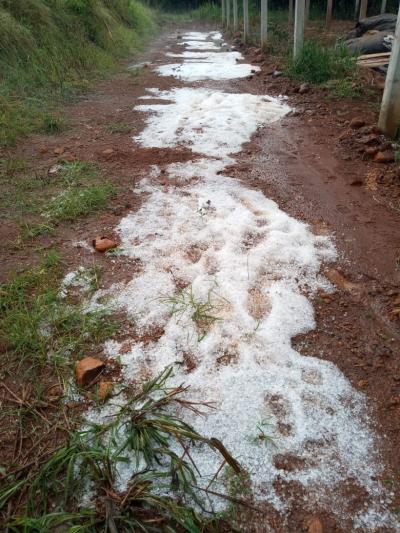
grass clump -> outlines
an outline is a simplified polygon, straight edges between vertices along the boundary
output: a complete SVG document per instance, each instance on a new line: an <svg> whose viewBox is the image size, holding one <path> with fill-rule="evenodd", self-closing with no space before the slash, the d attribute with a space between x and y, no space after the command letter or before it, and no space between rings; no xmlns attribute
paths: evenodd
<svg viewBox="0 0 400 533"><path fill-rule="evenodd" d="M27 170L23 161L8 158L0 161L0 183L2 187L2 195L0 199L0 209L2 213L2 218L12 220L17 223L20 228L20 235L15 245L20 246L25 239L31 239L43 235L53 233L58 221L72 221L79 217L86 216L95 211L106 208L110 197L114 192L114 187L109 183L105 182L96 164L83 161L65 162L55 166L53 173L41 174L32 174Z"/></svg>
<svg viewBox="0 0 400 533"><path fill-rule="evenodd" d="M115 190L109 183L104 185L94 186L81 189L71 188L63 192L51 201L45 213L51 220L55 219L59 220L72 221L79 217L86 216L94 211L105 208L109 198Z"/></svg>
<svg viewBox="0 0 400 533"><path fill-rule="evenodd" d="M213 324L221 319L217 316L218 308L218 304L217 300L221 300L213 288L208 290L206 298L199 298L195 296L192 285L188 286L172 296L162 297L161 300L171 306L171 312L179 324L187 325L194 324L196 329L198 342L201 342L207 334L210 328Z"/></svg>
<svg viewBox="0 0 400 533"><path fill-rule="evenodd" d="M116 123L111 123L107 125L105 129L107 133L115 134L120 133L129 133L133 127L129 124L124 122L114 122Z"/></svg>
<svg viewBox="0 0 400 533"><path fill-rule="evenodd" d="M333 80L341 80L350 79L356 71L356 67L352 58L347 50L344 46L340 46L329 48L324 46L317 41L309 40L304 43L303 50L297 59L289 59L286 68L286 74L295 79L308 82L315 84L321 84Z"/></svg>
<svg viewBox="0 0 400 533"><path fill-rule="evenodd" d="M49 364L54 366L69 365L77 358L83 355L85 349L92 343L99 343L113 335L118 329L117 324L111 320L107 311L85 312L79 304L73 304L61 298L59 288L61 273L61 262L57 252L49 252L44 258L40 266L15 276L7 283L0 286L0 338L10 360L15 359L20 363L43 366Z"/></svg>
<svg viewBox="0 0 400 533"><path fill-rule="evenodd" d="M83 429L70 432L67 442L53 450L51 456L39 457L29 472L9 470L3 477L5 482L0 493L0 509L13 509L6 522L11 531L18 531L18 527L62 524L71 527L70 531L187 531L193 533L204 531L227 531L222 521L214 518L207 502L207 489L200 488L197 483L197 469L189 450L195 446L207 447L221 454L222 467L226 462L236 474L241 474L241 468L219 440L203 437L174 413L189 409L200 414L199 406L182 397L186 388L167 386L173 369L167 368L161 375L143 385L140 390L125 388L126 402L120 407L116 407L113 414L97 424L89 424ZM93 489L95 508L79 510L79 506L89 487ZM122 491L117 489L120 468L127 468L130 480ZM200 514L192 507L195 503L204 513ZM9 503L18 501L19 505L17 509Z"/></svg>

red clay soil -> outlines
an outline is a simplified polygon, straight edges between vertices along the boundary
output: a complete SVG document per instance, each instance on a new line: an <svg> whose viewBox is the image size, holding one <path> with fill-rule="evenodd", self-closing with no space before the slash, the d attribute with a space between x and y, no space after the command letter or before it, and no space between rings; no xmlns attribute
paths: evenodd
<svg viewBox="0 0 400 533"><path fill-rule="evenodd" d="M315 232L332 234L340 256L337 264L329 269L327 276L338 287L334 294L320 293L314 302L317 326L315 330L294 340L295 348L302 354L326 359L335 363L356 388L365 392L376 421L376 432L381 436L386 471L383 477L397 495L395 507L400 508L400 178L399 166L395 163L385 164L375 163L366 152L362 139L371 134L378 136L374 142L384 146L387 141L376 134L377 105L381 92L375 80L368 96L356 100L332 98L327 89L312 88L304 94L298 94L298 84L282 76L275 77L271 74L280 64L273 58L260 58L258 51L250 47L243 53L261 66L261 73L242 80L229 81L229 90L256 94L285 95L294 111L276 124L259 129L226 173L263 192L289 214L310 224ZM0 237L3 243L0 279L6 280L10 273L31 264L39 247L57 247L61 250L67 271L79 265L93 265L93 255L85 248L72 245L77 241L90 242L97 234L112 237L114 228L125 214L140 207L140 201L133 191L136 182L148 174L151 164L164 165L193 158L190 150L144 149L133 144L132 137L143 128L144 115L133 110L138 97L144 95L147 87L166 89L182 85L174 79L156 76L150 66L142 69L136 78L125 71L112 79L98 84L94 91L64 110L72 127L60 136L35 136L22 140L9 152L28 161L28 167L38 172L45 172L58 161L78 159L98 162L104 173L119 189L109 210L71 224L61 223L54 236L27 241L22 249L13 247L17 229L11 220L3 224ZM350 531L339 527L334 517L318 509L311 515L302 510L303 495L298 487L283 484L278 489L292 501L292 508L285 526L279 516L268 509L262 519L252 521L249 531L268 531L267 523L277 531L306 532L313 517L318 517L326 532ZM94 259L104 267L104 281L106 285L125 278L132 267L128 259L122 260L99 254ZM165 56L161 53L169 38L162 37L140 59L154 66ZM352 487L343 487L343 497L348 499L350 510L358 511L363 496L352 492ZM124 133L109 133L106 126L120 121L130 124L131 130ZM357 116L365 122L365 129L351 129L349 123ZM287 470L291 458L282 458L281 467ZM62 156L54 152L62 147Z"/></svg>

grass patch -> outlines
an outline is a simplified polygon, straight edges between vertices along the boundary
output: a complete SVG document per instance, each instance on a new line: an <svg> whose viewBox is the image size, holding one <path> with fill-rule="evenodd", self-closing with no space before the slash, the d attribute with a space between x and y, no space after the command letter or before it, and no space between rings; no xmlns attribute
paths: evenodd
<svg viewBox="0 0 400 533"><path fill-rule="evenodd" d="M173 296L162 297L160 300L171 306L171 313L176 319L178 324L189 325L191 321L195 326L197 333L198 342L201 342L207 334L210 328L213 324L221 319L217 316L218 308L218 299L221 300L212 287L208 292L205 299L197 298L194 294L192 285L188 286Z"/></svg>
<svg viewBox="0 0 400 533"><path fill-rule="evenodd" d="M57 1L37 0L12 1L4 0L0 2L0 31L2 35L0 46L0 69L2 74L0 82L0 145L6 146L15 142L18 137L34 132L53 134L62 130L66 126L55 111L61 102L88 88L91 81L115 70L117 59L139 50L155 29L153 13L138 0L61 0Z"/></svg>
<svg viewBox="0 0 400 533"><path fill-rule="evenodd" d="M167 383L173 369L167 368L160 376L144 384L140 391L125 387L126 403L104 422L86 425L85 429L70 432L66 443L53 450L50 457L38 457L31 471L10 471L4 477L5 482L0 493L0 510L14 502L19 502L19 508L12 507L12 516L7 518L7 526L13 531L23 526L36 528L61 524L71 527L70 531L88 531L102 530L126 532L131 531L186 531L194 533L204 531L224 531L223 524L220 519L201 514L193 509L194 503L204 511L207 507L207 489L201 489L197 484L196 467L190 455L190 447L197 446L208 447L221 454L221 460L229 465L234 473L241 474L241 468L219 440L202 436L175 414L183 409L190 409L198 413L200 406L182 397L185 387L169 387ZM77 510L89 486L95 488L96 511L87 509ZM118 467L124 466L130 470L130 483L122 493L117 491Z"/></svg>
<svg viewBox="0 0 400 533"><path fill-rule="evenodd" d="M122 133L129 133L133 127L129 124L124 122L114 122L116 123L111 123L107 125L105 129L107 133L115 134Z"/></svg>
<svg viewBox="0 0 400 533"><path fill-rule="evenodd" d="M310 40L305 42L302 52L297 59L289 58L285 71L289 77L302 81L318 84L326 83L330 80L348 80L356 73L356 67L352 58L347 50L344 46L340 46L329 48L324 46L317 41Z"/></svg>
<svg viewBox="0 0 400 533"><path fill-rule="evenodd" d="M60 297L61 262L57 252L48 252L40 266L15 276L7 283L0 286L0 337L9 358L18 360L19 364L25 362L31 365L70 366L75 360L83 355L86 348L93 343L100 343L115 334L118 328L117 324L111 320L107 311L85 312L79 304L73 304Z"/></svg>
<svg viewBox="0 0 400 533"><path fill-rule="evenodd" d="M51 220L57 220L72 221L79 217L86 216L91 213L100 209L104 209L107 205L107 201L114 191L114 189L109 183L101 186L94 186L81 189L72 188L63 192L51 201L45 213Z"/></svg>
<svg viewBox="0 0 400 533"><path fill-rule="evenodd" d="M2 160L0 170L0 184L2 188L2 195L0 199L1 218L12 220L17 223L20 228L20 235L16 245L21 245L24 240L36 238L41 235L52 233L59 221L72 221L79 217L86 216L95 211L106 208L110 197L114 192L113 186L109 183L105 183L97 165L90 162L81 161L67 162L59 164L53 173L41 174L31 174L27 169L24 161L9 158Z"/></svg>

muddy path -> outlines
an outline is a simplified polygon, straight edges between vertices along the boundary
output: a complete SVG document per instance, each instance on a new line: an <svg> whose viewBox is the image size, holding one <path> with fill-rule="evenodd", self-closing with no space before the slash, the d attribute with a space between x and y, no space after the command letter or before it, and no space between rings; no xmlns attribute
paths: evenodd
<svg viewBox="0 0 400 533"><path fill-rule="evenodd" d="M261 513L239 512L239 528L244 531L307 531L311 523L325 531L398 531L400 499L400 365L399 290L400 216L393 203L399 194L392 182L386 195L370 185L368 173L383 168L367 160L353 142L350 120L361 115L369 128L376 118L367 102L333 101L319 88L301 96L291 81L270 76L276 65L268 58L260 65L256 50L234 51L213 28L180 28L161 37L131 69L104 83L67 111L73 127L59 137L34 137L20 143L15 152L39 172L45 172L61 160L96 160L118 189L111 208L103 214L58 227L56 237L41 237L19 249L6 245L2 265L2 278L30 263L37 249L58 245L68 272L96 263L103 266L102 290L92 299L95 303L106 293L128 317L125 335L106 344L100 357L122 361L123 379L140 382L169 364L176 365L176 382L187 382L195 399L215 403L216 411L204 419L188 419L202 432L220 438L249 472L253 483L254 501ZM91 238L99 234L118 237L123 254L116 256L94 255L90 247ZM219 468L216 458L193 453L206 480ZM3 225L4 242L12 243L17 230L11 222ZM108 125L122 122L129 125L128 131L110 133Z"/></svg>

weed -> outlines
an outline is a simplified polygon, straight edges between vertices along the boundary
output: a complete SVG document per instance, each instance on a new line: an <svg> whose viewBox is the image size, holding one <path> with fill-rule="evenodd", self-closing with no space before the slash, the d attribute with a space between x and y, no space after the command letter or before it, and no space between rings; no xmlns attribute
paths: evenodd
<svg viewBox="0 0 400 533"><path fill-rule="evenodd" d="M111 123L106 126L106 132L109 133L113 134L122 133L129 133L133 127L129 124L124 122L117 122L115 123Z"/></svg>
<svg viewBox="0 0 400 533"><path fill-rule="evenodd" d="M269 425L268 421L264 420L263 420L258 423L256 427L257 431L257 435L249 437L249 441L250 443L258 445L263 443L264 444L268 444L272 442L273 442L273 440L271 436L270 436L266 433L266 429Z"/></svg>
<svg viewBox="0 0 400 533"><path fill-rule="evenodd" d="M31 224L27 222L20 222L21 233L21 237L23 240L28 239L32 239L37 237L41 235L50 234L54 232L54 226L50 223L46 222L34 224Z"/></svg>
<svg viewBox="0 0 400 533"><path fill-rule="evenodd" d="M358 84L354 79L348 78L343 78L345 79L331 80L327 85L330 90L333 97L342 98L351 98L356 99L361 97L363 93L362 86Z"/></svg>
<svg viewBox="0 0 400 533"><path fill-rule="evenodd" d="M58 134L63 131L66 127L66 123L64 119L59 116L52 114L45 114L42 119L43 123L42 129L43 133L50 135Z"/></svg>
<svg viewBox="0 0 400 533"><path fill-rule="evenodd" d="M160 300L165 302L171 306L171 314L175 316L178 323L182 323L186 320L191 320L197 328L197 337L199 342L203 340L212 325L221 319L214 314L217 310L216 298L220 298L212 287L208 292L205 300L197 299L194 294L192 285L189 285L174 296L162 297Z"/></svg>
<svg viewBox="0 0 400 533"><path fill-rule="evenodd" d="M286 69L286 74L292 78L316 84L324 83L330 80L338 80L349 79L356 71L356 67L352 58L346 48L342 45L332 48L325 47L317 41L309 40L305 42L301 53L297 59L289 58Z"/></svg>
<svg viewBox="0 0 400 533"><path fill-rule="evenodd" d="M54 252L49 252L39 267L16 276L9 282L0 286L0 335L7 348L9 356L14 355L22 362L27 360L34 365L58 364L66 365L82 355L85 348L91 343L102 342L117 332L118 326L109 316L107 311L85 312L80 305L72 305L61 299L59 294L60 266L59 256Z"/></svg>
<svg viewBox="0 0 400 533"><path fill-rule="evenodd" d="M204 510L205 501L197 484L196 468L190 455L190 447L197 445L206 446L220 453L236 473L242 471L238 464L218 440L204 437L172 413L174 409L190 409L198 413L200 406L180 397L187 390L183 387L170 388L167 384L172 372L170 366L156 378L144 384L140 391L124 390L128 401L103 423L89 424L84 430L71 432L68 441L53 452L49 458L38 458L36 467L27 474L22 472L5 474L6 484L0 492L0 509L15 498L24 503L24 515L15 514L9 521L10 526L24 525L77 523L80 527L85 519L91 525L94 518L98 528L113 531L152 531L152 525L157 524L156 530L164 529L174 531L178 528L191 532L202 532L210 521L192 508L194 502ZM97 489L96 517L84 509L81 514L66 513L65 509L76 509L89 486ZM128 471L131 480L122 494L115 489L119 468L123 465ZM50 507L56 501L56 509Z"/></svg>
<svg viewBox="0 0 400 533"><path fill-rule="evenodd" d="M63 192L51 201L46 211L46 215L51 219L74 221L77 217L86 216L92 212L106 207L108 199L115 190L109 183L101 186L94 186L81 189L76 189L72 188Z"/></svg>

